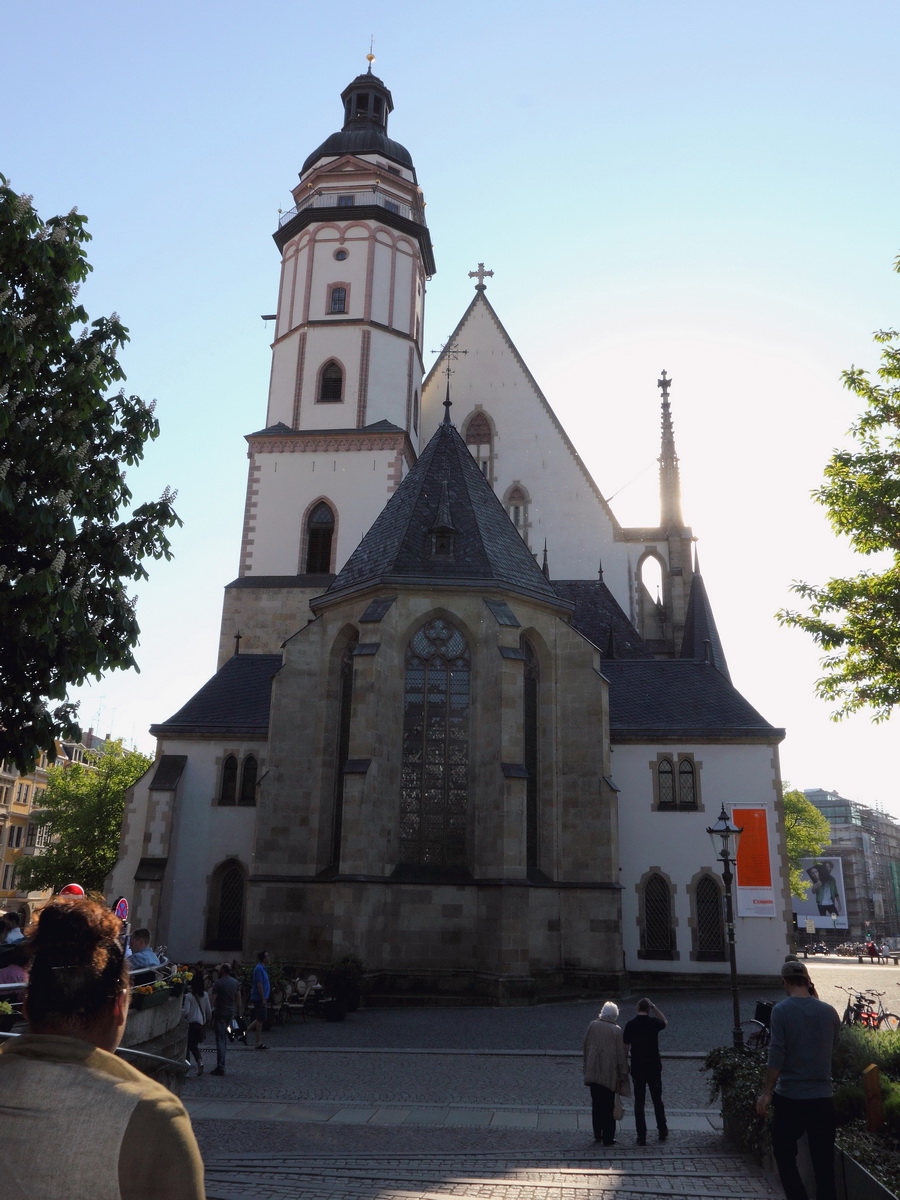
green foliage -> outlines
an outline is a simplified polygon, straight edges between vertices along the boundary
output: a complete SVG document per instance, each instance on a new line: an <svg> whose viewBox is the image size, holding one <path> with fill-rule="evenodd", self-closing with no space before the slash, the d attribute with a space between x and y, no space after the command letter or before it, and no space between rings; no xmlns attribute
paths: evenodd
<svg viewBox="0 0 900 1200"><path fill-rule="evenodd" d="M74 705L64 702L69 688L109 669L134 667L139 627L123 581L145 579L144 558L171 558L166 530L180 523L172 507L174 495L167 490L158 501L143 504L124 517L132 499L123 468L141 462L146 442L159 436L152 406L122 390L107 397L107 390L125 378L116 356L129 337L115 314L92 321L75 297L91 269L85 258L86 219L75 211L42 221L26 196L15 194L0 177L0 601L0 755L27 774L42 750L55 759L55 737L78 737Z"/></svg>
<svg viewBox="0 0 900 1200"><path fill-rule="evenodd" d="M78 882L87 890L102 891L105 878L117 861L126 790L152 765L152 759L134 750L124 750L121 741L107 743L101 751L86 752L84 764L51 767L48 772L48 785L42 796L39 823L48 828L53 840L44 853L20 859L16 877L18 887L37 890L49 887L56 891L69 882Z"/></svg>
<svg viewBox="0 0 900 1200"><path fill-rule="evenodd" d="M705 1060L703 1069L710 1073L710 1101L720 1097L725 1131L729 1141L743 1152L751 1154L757 1161L762 1161L770 1148L769 1116L761 1117L756 1111L756 1101L764 1086L766 1071L766 1055L762 1053L749 1053L725 1047L718 1047L709 1052Z"/></svg>
<svg viewBox="0 0 900 1200"><path fill-rule="evenodd" d="M847 536L855 550L864 555L882 553L888 556L883 571L862 571L853 577L832 579L822 587L802 582L794 582L791 589L810 602L808 613L781 610L779 621L806 630L826 653L822 663L825 673L815 686L822 699L839 704L833 715L836 720L862 708L871 708L875 722L886 719L900 700L900 331L890 329L875 332L874 340L883 347L876 380L855 365L843 373L843 385L866 403L867 408L850 429L857 447L835 452L825 470L825 484L813 494L816 501L825 507L834 530ZM900 273L900 257L893 266Z"/></svg>
<svg viewBox="0 0 900 1200"><path fill-rule="evenodd" d="M801 899L806 896L809 879L800 866L801 859L818 857L830 840L830 828L828 820L798 789L788 789L783 792L783 806L787 855L790 871L791 894Z"/></svg>
<svg viewBox="0 0 900 1200"><path fill-rule="evenodd" d="M900 1080L900 1032L887 1030L874 1031L857 1026L842 1027L833 1063L835 1081L858 1080L864 1069L871 1064L876 1064L883 1075Z"/></svg>

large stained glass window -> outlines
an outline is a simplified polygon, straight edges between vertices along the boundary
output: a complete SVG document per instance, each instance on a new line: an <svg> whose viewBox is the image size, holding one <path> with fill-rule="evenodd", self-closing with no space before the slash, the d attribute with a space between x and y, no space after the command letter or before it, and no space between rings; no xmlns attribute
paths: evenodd
<svg viewBox="0 0 900 1200"><path fill-rule="evenodd" d="M425 623L412 638L406 652L400 828L400 859L402 863L458 867L466 862L466 826L469 766L470 654L464 637L451 623L439 618Z"/></svg>

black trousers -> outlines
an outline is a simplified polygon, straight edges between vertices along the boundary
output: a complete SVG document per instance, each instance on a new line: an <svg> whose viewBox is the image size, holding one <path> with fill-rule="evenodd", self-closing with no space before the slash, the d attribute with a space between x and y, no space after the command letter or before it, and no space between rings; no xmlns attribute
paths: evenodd
<svg viewBox="0 0 900 1200"><path fill-rule="evenodd" d="M609 1145L615 1140L616 1124L613 1114L615 1098L615 1092L600 1084L589 1084L592 1103L592 1117L593 1131L595 1139Z"/></svg>
<svg viewBox="0 0 900 1200"><path fill-rule="evenodd" d="M667 1122L661 1092L661 1067L654 1070L631 1073L634 1086L634 1109L636 1132L639 1137L645 1137L647 1130L645 1115L645 1098L648 1087L653 1105L657 1129L660 1134L667 1133Z"/></svg>
<svg viewBox="0 0 900 1200"><path fill-rule="evenodd" d="M807 1134L811 1161L815 1179L817 1200L835 1200L834 1150L836 1121L833 1100L829 1098L804 1100L789 1099L776 1093L773 1097L772 1149L786 1200L808 1200L808 1194L800 1177L796 1162L798 1142L803 1133Z"/></svg>

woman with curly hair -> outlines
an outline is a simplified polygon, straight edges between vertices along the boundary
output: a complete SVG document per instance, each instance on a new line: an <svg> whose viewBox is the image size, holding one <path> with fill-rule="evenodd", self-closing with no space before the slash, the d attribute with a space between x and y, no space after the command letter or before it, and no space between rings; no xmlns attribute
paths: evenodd
<svg viewBox="0 0 900 1200"><path fill-rule="evenodd" d="M153 1200L161 1196L178 1200L202 1200L204 1195L202 1162L186 1110L173 1094L114 1055L125 1028L129 1002L129 987L118 919L105 906L88 899L54 898L26 933L31 961L25 1009L30 1032L0 1046L0 1125L4 1134L4 1200Z"/></svg>

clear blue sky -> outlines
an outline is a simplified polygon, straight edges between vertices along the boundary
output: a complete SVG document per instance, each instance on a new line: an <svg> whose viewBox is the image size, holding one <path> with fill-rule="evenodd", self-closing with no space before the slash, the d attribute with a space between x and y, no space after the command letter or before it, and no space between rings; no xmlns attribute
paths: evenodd
<svg viewBox="0 0 900 1200"><path fill-rule="evenodd" d="M808 496L857 409L838 377L849 364L878 365L870 331L897 323L900 281L889 268L899 247L896 65L900 7L873 2L577 2L342 5L202 3L74 6L53 0L39 6L5 5L0 44L8 116L0 138L0 170L48 216L75 206L90 217L92 277L81 293L91 315L119 311L134 339L123 358L130 391L156 400L163 433L129 481L138 501L175 486L184 527L174 536L175 562L155 565L139 597L142 675L111 675L82 695L83 721L151 748L146 726L171 715L214 670L222 586L236 576L247 461L243 436L264 421L270 334L259 315L274 311L279 258L270 237L306 154L341 124L340 91L359 70L374 32L377 71L394 93L391 133L411 150L426 197L438 268L428 294L426 346L439 347L471 298L468 272L480 260L495 271L488 295L545 392L625 525L655 521L659 371L669 371L687 520L692 524L735 683L771 722L788 728L782 772L795 786L823 786L900 813L894 758L897 720L875 728L863 717L834 726L813 692L819 656L804 634L780 629L773 618L794 579L820 580L857 566Z"/></svg>

